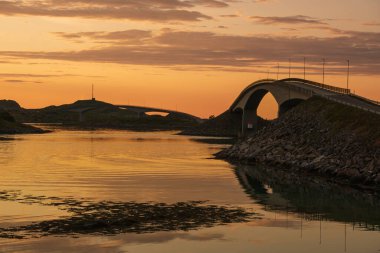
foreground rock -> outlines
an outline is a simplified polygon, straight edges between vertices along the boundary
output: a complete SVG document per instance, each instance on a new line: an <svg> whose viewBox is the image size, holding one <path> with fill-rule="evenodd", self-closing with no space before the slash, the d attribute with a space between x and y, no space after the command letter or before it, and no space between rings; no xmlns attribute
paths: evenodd
<svg viewBox="0 0 380 253"><path fill-rule="evenodd" d="M78 200L69 198L23 195L18 191L0 191L0 200L5 201L10 201L27 204L34 204L48 206L55 206L63 210L67 211L70 215L66 217L34 223L28 225L0 228L0 238L7 238L24 239L48 236L85 235L113 235L123 233L150 233L162 231L186 231L226 224L246 222L250 220L259 218L258 215L248 210L238 207L209 205L201 201L182 202L171 204L160 203L116 202L105 201L97 202L82 199Z"/></svg>
<svg viewBox="0 0 380 253"><path fill-rule="evenodd" d="M0 110L0 134L28 134L39 133L43 133L47 132L43 130L32 126L23 124L16 122L14 118L7 112L3 110ZM3 140L7 140L5 139L3 138Z"/></svg>
<svg viewBox="0 0 380 253"><path fill-rule="evenodd" d="M219 158L229 159L247 163L263 163L277 166L283 169L305 173L318 174L337 182L349 184L355 186L374 189L378 191L380 187L380 116L372 113L367 112L320 98L314 97L290 111L277 121L216 155Z"/></svg>

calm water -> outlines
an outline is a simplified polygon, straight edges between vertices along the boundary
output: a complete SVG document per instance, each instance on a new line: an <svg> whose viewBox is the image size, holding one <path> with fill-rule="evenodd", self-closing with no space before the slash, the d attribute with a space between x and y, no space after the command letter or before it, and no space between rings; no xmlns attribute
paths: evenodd
<svg viewBox="0 0 380 253"><path fill-rule="evenodd" d="M17 136L10 140L0 142L0 190L21 190L23 194L81 198L96 200L129 201L145 202L149 201L170 203L193 200L208 200L210 204L239 206L252 209L261 215L261 219L243 223L199 229L195 231L163 232L140 234L127 233L114 236L91 235L77 237L47 237L23 240L11 239L0 239L0 252L158 252L356 252L380 252L380 202L371 195L328 184L318 179L301 178L273 169L264 170L260 167L236 166L223 161L211 159L212 154L226 146L222 144L208 144L189 137L177 136L167 132L141 133L122 131L102 131L92 132L59 130L53 133L41 135ZM0 201L0 227L52 219L65 215L64 211L51 206L28 205L9 201Z"/></svg>

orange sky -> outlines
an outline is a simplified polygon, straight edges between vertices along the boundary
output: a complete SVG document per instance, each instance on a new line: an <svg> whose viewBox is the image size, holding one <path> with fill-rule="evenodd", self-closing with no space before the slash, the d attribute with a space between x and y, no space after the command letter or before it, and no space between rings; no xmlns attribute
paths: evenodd
<svg viewBox="0 0 380 253"><path fill-rule="evenodd" d="M25 0L21 1L0 1L0 99L14 99L27 109L73 102L79 99L88 99L91 95L91 83L95 85L96 99L116 103L142 105L180 110L204 117L226 110L242 89L255 80L269 77L276 78L276 68L278 61L281 67L280 79L288 76L288 58L292 60L292 77L303 77L303 56L307 58L307 79L321 81L321 59L326 58L326 83L342 87L346 85L346 60L350 59L352 65L350 87L356 93L380 101L380 2L376 0L350 1L336 0L325 1L277 0L236 1L230 0L96 0L46 0L40 1ZM270 118L275 115L274 103L269 101L260 110L262 116Z"/></svg>

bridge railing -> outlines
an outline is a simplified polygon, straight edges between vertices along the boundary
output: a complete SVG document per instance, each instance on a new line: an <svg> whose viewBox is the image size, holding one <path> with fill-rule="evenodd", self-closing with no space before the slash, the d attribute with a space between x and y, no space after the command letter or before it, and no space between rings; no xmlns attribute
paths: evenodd
<svg viewBox="0 0 380 253"><path fill-rule="evenodd" d="M350 94L350 96L351 96L366 102L369 103L373 104L378 105L380 106L380 101L377 101L366 98L355 94Z"/></svg>
<svg viewBox="0 0 380 253"><path fill-rule="evenodd" d="M365 111L371 112L376 114L380 115L380 110L376 110L370 108L372 107L365 107L358 105L353 104L351 103L347 103L347 102L342 100L335 97L329 96L319 94L315 94L318 96L326 99L329 100L342 104L357 108L362 110Z"/></svg>
<svg viewBox="0 0 380 253"><path fill-rule="evenodd" d="M286 82L288 81L293 82L298 82L304 84L313 86L321 88L327 90L332 91L343 94L351 94L351 93L350 89L342 88L329 85L307 80L295 78L290 78L286 79L280 80Z"/></svg>

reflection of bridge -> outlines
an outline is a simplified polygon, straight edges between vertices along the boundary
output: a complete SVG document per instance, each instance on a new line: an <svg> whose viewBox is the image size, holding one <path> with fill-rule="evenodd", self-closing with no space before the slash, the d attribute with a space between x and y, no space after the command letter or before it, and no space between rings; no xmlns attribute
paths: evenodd
<svg viewBox="0 0 380 253"><path fill-rule="evenodd" d="M234 102L230 108L230 112L241 113L242 115L242 130L243 134L250 129L255 130L257 127L258 116L257 115L257 110L260 103L263 98L268 92L272 94L279 106L279 116L300 103L301 102L313 96L320 96L325 98L331 100L378 114L380 114L380 103L352 94L349 89L340 88L302 79L290 78L288 79L278 80L268 79L260 80L251 84L245 89L242 92Z"/></svg>
<svg viewBox="0 0 380 253"><path fill-rule="evenodd" d="M315 178L304 175L281 170L273 167L251 166L238 164L235 168L235 172L236 176L246 193L257 203L265 207L265 209L271 211L288 212L297 214L311 220L324 219L336 221L353 223L358 227L367 230L373 230L380 231L380 204L378 196L371 195L365 192L348 187L340 186L330 182L321 180L315 180Z"/></svg>

